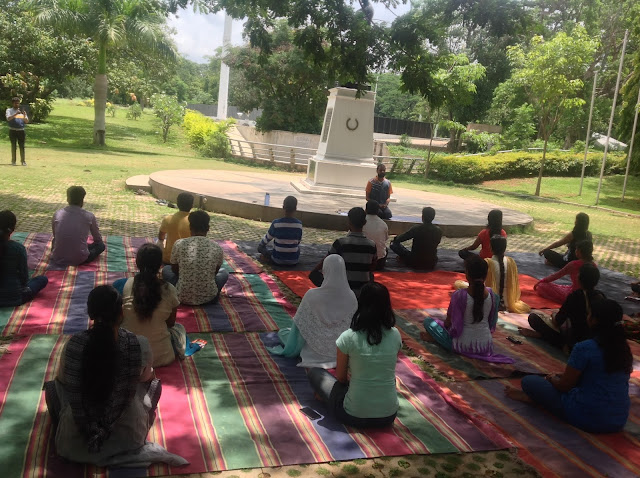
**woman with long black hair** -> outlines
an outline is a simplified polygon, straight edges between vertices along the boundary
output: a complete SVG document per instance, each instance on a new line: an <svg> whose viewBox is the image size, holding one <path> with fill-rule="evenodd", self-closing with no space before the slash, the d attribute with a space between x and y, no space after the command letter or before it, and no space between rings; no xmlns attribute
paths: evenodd
<svg viewBox="0 0 640 478"><path fill-rule="evenodd" d="M59 455L74 462L95 464L99 466L156 462L161 461L176 464L185 464L184 460L153 444L146 444L146 437L155 417L155 412L161 393L160 381L153 378L152 355L148 341L120 327L122 320L122 300L116 289L108 285L102 285L92 290L88 298L88 314L93 323L90 329L73 335L65 345L55 381L45 383L45 395L48 409L53 421L57 426L55 438L56 451Z"/></svg>
<svg viewBox="0 0 640 478"><path fill-rule="evenodd" d="M322 368L312 368L309 372L309 379L317 397L328 404L329 409L341 423L358 428L390 426L395 419L398 409L395 373L397 355L401 347L401 335L395 327L395 319L388 290L384 285L374 282L368 282L362 287L358 301L358 308L352 320L350 328L343 332L337 340L337 364L335 377Z"/></svg>
<svg viewBox="0 0 640 478"><path fill-rule="evenodd" d="M32 300L48 283L47 277L43 275L29 278L26 249L23 245L10 239L16 227L17 219L14 213L8 210L0 211L0 307L18 306Z"/></svg>
<svg viewBox="0 0 640 478"><path fill-rule="evenodd" d="M502 227L503 214L501 210L495 209L488 212L487 225L478 235L473 244L459 251L459 256L465 260L476 253L470 252L481 246L479 256L484 259L491 258L493 254L490 242L490 238L495 235L499 235L506 238L507 234Z"/></svg>
<svg viewBox="0 0 640 478"><path fill-rule="evenodd" d="M539 255L544 257L547 263L557 268L564 268L568 263L577 259L576 250L577 244L583 241L593 242L592 235L589 231L589 216L585 213L580 212L576 216L573 230L560 239L540 251ZM563 254L551 250L567 244L567 251Z"/></svg>
<svg viewBox="0 0 640 478"><path fill-rule="evenodd" d="M159 271L163 265L162 258L162 251L158 245L148 243L141 246L136 255L136 264L139 270L135 277L129 279L124 283L122 295L124 316L123 327L136 334L145 336L149 340L154 358L153 366L158 367L170 364L174 361L176 356L184 358L186 343L186 332L183 325L176 322L176 315L179 302L176 289L173 285L159 278Z"/></svg>
<svg viewBox="0 0 640 478"><path fill-rule="evenodd" d="M485 281L485 285L497 293L500 299L500 310L504 310L514 313L526 313L530 311L530 307L520 299L521 293L517 266L513 258L506 256L507 240L505 237L498 235L493 235L490 240L493 256L485 260L488 266L487 277Z"/></svg>
<svg viewBox="0 0 640 478"><path fill-rule="evenodd" d="M623 311L619 304L612 300L607 299L592 305L591 316L587 319L594 338L577 343L572 350L564 373L543 377L535 375L525 376L522 380L522 391L512 387L505 388L506 395L515 400L537 404L574 426L588 432L601 433L617 432L623 428L628 418L630 406L629 391L629 380L633 365L633 357L625 336L623 325Z"/></svg>

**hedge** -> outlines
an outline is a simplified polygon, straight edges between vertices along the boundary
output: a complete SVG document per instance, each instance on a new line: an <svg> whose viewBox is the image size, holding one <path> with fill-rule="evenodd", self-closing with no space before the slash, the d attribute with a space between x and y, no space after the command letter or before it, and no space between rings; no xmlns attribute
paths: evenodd
<svg viewBox="0 0 640 478"><path fill-rule="evenodd" d="M186 110L182 125L191 146L198 150L207 157L212 157L225 158L230 156L230 148L228 139L226 134L231 125L235 123L234 119L230 119L219 121L215 121L194 110Z"/></svg>
<svg viewBox="0 0 640 478"><path fill-rule="evenodd" d="M538 175L542 153L520 152L509 152L492 155L456 156L438 154L432 157L429 170L429 178L459 183L472 184L490 180L533 177ZM573 177L580 176L584 155L568 152L547 152L544 176L556 176ZM626 166L626 155L622 153L609 153L604 174L623 174ZM598 175L601 168L602 154L590 153L587 158L585 174L589 176ZM425 162L421 161L417 169L419 173L424 173Z"/></svg>

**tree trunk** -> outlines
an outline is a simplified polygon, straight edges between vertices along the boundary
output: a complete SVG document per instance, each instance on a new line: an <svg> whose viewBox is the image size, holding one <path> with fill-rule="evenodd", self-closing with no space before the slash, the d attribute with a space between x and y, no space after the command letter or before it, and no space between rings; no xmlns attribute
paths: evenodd
<svg viewBox="0 0 640 478"><path fill-rule="evenodd" d="M539 174L535 193L536 196L540 196L541 183L546 159L547 146L548 142L548 136L545 140L543 150L543 154L540 166Z"/></svg>
<svg viewBox="0 0 640 478"><path fill-rule="evenodd" d="M105 146L106 118L106 104L108 81L106 73L106 45L99 45L98 68L98 72L95 79L94 92L94 132L93 143L96 145Z"/></svg>

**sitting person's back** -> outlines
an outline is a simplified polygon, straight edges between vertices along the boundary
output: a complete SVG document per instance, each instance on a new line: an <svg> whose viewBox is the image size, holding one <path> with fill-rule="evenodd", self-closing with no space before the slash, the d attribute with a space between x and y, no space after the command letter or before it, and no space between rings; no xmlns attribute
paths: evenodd
<svg viewBox="0 0 640 478"><path fill-rule="evenodd" d="M270 260L275 264L282 265L294 265L298 263L300 252L299 245L302 238L302 222L294 217L297 207L297 199L293 196L288 196L283 200L284 217L274 220L258 246L258 251L265 257ZM273 240L275 246L271 249L266 246Z"/></svg>
<svg viewBox="0 0 640 478"><path fill-rule="evenodd" d="M144 244L137 252L136 263L140 272L133 278L129 278L124 285L123 292L123 312L124 316L122 327L138 335L142 335L148 339L153 353L153 366L157 367L167 365L174 361L177 351L180 358L184 356L186 341L186 333L183 326L175 322L177 309L179 302L176 289L172 284L165 282L158 278L158 273L162 265L162 250L154 244Z"/></svg>
<svg viewBox="0 0 640 478"><path fill-rule="evenodd" d="M193 194L185 193L180 193L176 201L179 211L171 215L165 216L161 224L157 239L162 242L166 240L163 250L163 261L166 265L170 263L172 249L174 244L178 239L190 237L191 233L189 227L188 216L193 206L194 200Z"/></svg>
<svg viewBox="0 0 640 478"><path fill-rule="evenodd" d="M366 204L366 221L362 231L366 237L372 240L376 244L377 254L377 261L376 270L382 270L386 264L387 252L388 252L386 244L389 236L388 227L384 220L378 216L379 204L374 200L369 200Z"/></svg>
<svg viewBox="0 0 640 478"><path fill-rule="evenodd" d="M74 334L65 345L55 381L46 382L44 387L47 406L54 425L56 450L59 455L71 461L101 466L125 464L129 466L148 466L149 462L160 461L177 465L187 462L156 445L149 443L146 439L154 418L161 391L160 381L153 378L152 355L147 339L119 327L122 315L121 297L113 287L104 285L91 290L88 300L88 312L93 324L89 330Z"/></svg>
<svg viewBox="0 0 640 478"><path fill-rule="evenodd" d="M0 211L0 307L13 306L18 306L33 299L37 293L47 285L48 280L45 275L29 278L26 248L10 238L15 229L17 218L10 210Z"/></svg>
<svg viewBox="0 0 640 478"><path fill-rule="evenodd" d="M191 237L176 241L173 247L170 265L164 267L163 272L164 280L176 285L179 301L184 304L199 305L215 301L228 278L228 272L221 268L223 260L223 252L220 246L206 237L209 229L210 216L204 211L198 210L190 213L189 218Z"/></svg>
<svg viewBox="0 0 640 478"><path fill-rule="evenodd" d="M51 260L57 264L65 266L75 266L92 261L106 249L102 239L95 216L90 212L83 209L84 199L86 192L81 186L72 186L67 189L68 206L59 210L54 214L52 223L53 237ZM90 233L93 239L93 244L88 244L87 240Z"/></svg>
<svg viewBox="0 0 640 478"><path fill-rule="evenodd" d="M415 268L433 270L438 262L437 249L442 237L442 232L438 226L432 224L436 213L434 209L430 207L425 207L422 211L422 218L423 224L414 226L409 230L395 237L390 246L390 247L399 257L403 261L409 266ZM401 243L412 238L412 245L411 250L406 249Z"/></svg>
<svg viewBox="0 0 640 478"><path fill-rule="evenodd" d="M520 299L521 295L517 265L512 258L505 256L507 244L507 239L500 235L493 235L490 240L491 248L494 254L492 258L485 259L488 265L488 271L485 285L497 293L500 299L500 310L504 310L515 313L526 313L530 311L530 307Z"/></svg>
<svg viewBox="0 0 640 478"><path fill-rule="evenodd" d="M345 262L348 282L352 290L357 291L365 284L373 280L373 275L372 270L376 267L377 259L377 251L376 244L365 236L362 229L366 222L366 212L361 208L357 207L350 210L348 214L349 220L349 233L344 237L337 239L329 250L329 254L338 254L342 256Z"/></svg>
<svg viewBox="0 0 640 478"><path fill-rule="evenodd" d="M447 312L446 320L428 317L424 321L426 332L423 337L426 341L436 341L446 349L469 357L491 362L506 363L514 363L513 359L503 355L494 353L493 349L492 334L495 330L497 323L499 298L492 290L485 287L484 282L486 278L488 267L486 262L477 255L471 255L465 261L465 273L469 285L468 289L460 289L453 293Z"/></svg>

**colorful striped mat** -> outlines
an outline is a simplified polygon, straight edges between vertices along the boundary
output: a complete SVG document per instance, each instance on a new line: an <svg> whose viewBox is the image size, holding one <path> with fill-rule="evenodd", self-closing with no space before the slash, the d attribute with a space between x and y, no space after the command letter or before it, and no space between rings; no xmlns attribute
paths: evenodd
<svg viewBox="0 0 640 478"><path fill-rule="evenodd" d="M450 295L453 291L453 285L456 280L465 280L465 275L460 273L439 270L430 272L374 272L375 280L383 284L389 289L394 309L414 309L448 307L450 299ZM533 291L533 287L538 280L530 276L519 274L522 298L524 302L535 308L558 308L559 304L540 297ZM313 285L309 279L307 271L275 271L272 272L296 294L302 297Z"/></svg>
<svg viewBox="0 0 640 478"><path fill-rule="evenodd" d="M157 418L148 438L191 461L188 466L172 469L162 464L147 469L110 470L109 477L155 476L329 461L395 455L464 452L507 448L511 446L492 426L462 410L455 399L445 392L404 355L399 356L397 367L397 385L401 408L393 428L362 432L346 428L327 415L324 406L315 400L304 370L295 366L296 360L269 355L265 347L277 343L276 334L204 334L196 336L208 340L207 346L192 357L155 371L164 385ZM105 470L66 463L55 455L49 418L41 389L43 382L53 377L66 336L36 335L15 340L0 360L0 458L3 468L2 478L50 476L55 477L105 476ZM299 411L306 406L314 408L323 416L320 420L312 421Z"/></svg>
<svg viewBox="0 0 640 478"><path fill-rule="evenodd" d="M273 331L289 326L296 309L287 301L275 282L268 274L237 274L230 274L229 279L223 290L219 303L198 307L181 305L178 310L178 321L186 327L187 332L214 332ZM6 336L14 334L71 334L88 328L89 324L86 309L87 296L95 286L112 283L126 274L119 272L84 271L79 268L69 268L64 271L45 271L46 275L49 279L49 284L33 301L16 308L0 308L0 335Z"/></svg>
<svg viewBox="0 0 640 478"><path fill-rule="evenodd" d="M125 272L129 274L135 274L137 270L135 263L135 255L140 246L148 242L153 242L153 238L149 237L103 236L106 246L105 252L99 256L97 260L89 264L78 266L78 271ZM66 268L49 263L52 235L45 233L23 233L17 232L12 235L12 239L24 245L27 251L29 269L40 275L47 270L65 270ZM224 250L224 261L223 266L231 273L257 274L263 270L260 264L241 251L233 241L223 240L216 241Z"/></svg>
<svg viewBox="0 0 640 478"><path fill-rule="evenodd" d="M448 391L466 401L469 405L466 411L493 424L513 443L517 446L519 457L534 467L542 476L559 478L572 477L606 477L628 478L640 476L640 379L632 378L630 385L630 394L632 401L632 408L629 420L623 432L612 434L590 434L579 430L559 420L535 406L511 400L504 395L505 385L519 386L519 379L484 380L447 384Z"/></svg>

